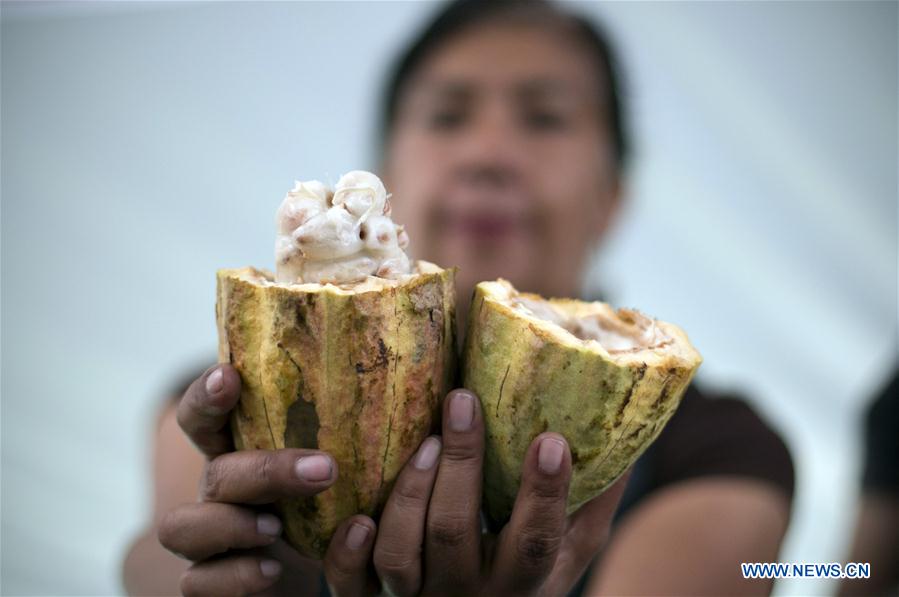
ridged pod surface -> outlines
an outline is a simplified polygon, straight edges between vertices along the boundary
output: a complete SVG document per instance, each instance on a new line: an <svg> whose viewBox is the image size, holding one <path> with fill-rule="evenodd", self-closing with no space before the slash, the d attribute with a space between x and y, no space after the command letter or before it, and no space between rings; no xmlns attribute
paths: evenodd
<svg viewBox="0 0 899 597"><path fill-rule="evenodd" d="M231 418L233 435L237 449L313 448L329 452L338 462L339 475L333 487L311 498L283 500L276 504L283 521L287 541L305 555L321 559L338 524L357 512L376 517L386 500L395 477L438 420L440 402L455 380L454 270L419 261L416 274L398 281L383 280L348 286L326 284L276 285L270 273L252 268L218 270L216 311L219 337L219 362L230 362L242 376L241 398Z"/></svg>
<svg viewBox="0 0 899 597"><path fill-rule="evenodd" d="M669 341L663 347L610 353L596 341L584 341L558 325L524 314L513 306L515 296L543 302L538 295L517 293L506 280L479 283L475 290L469 315L463 363L463 385L480 396L486 425L485 506L491 520L501 522L509 517L520 483L522 461L529 445L536 436L547 430L563 434L572 451L573 473L568 502L569 513L607 488L646 450L671 417L702 359L678 326L654 322ZM545 301L567 315L580 316L596 312L619 319L624 327L636 313L627 310L613 311L608 305L563 299Z"/></svg>

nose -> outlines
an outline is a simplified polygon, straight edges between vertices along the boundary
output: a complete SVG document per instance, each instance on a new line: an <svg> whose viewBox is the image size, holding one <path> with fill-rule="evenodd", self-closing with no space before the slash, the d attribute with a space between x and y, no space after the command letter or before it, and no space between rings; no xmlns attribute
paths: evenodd
<svg viewBox="0 0 899 597"><path fill-rule="evenodd" d="M458 174L474 182L480 182L498 185L506 184L521 176L526 167L527 157L524 144L516 127L511 108L503 103L499 98L483 101L459 142L458 159Z"/></svg>

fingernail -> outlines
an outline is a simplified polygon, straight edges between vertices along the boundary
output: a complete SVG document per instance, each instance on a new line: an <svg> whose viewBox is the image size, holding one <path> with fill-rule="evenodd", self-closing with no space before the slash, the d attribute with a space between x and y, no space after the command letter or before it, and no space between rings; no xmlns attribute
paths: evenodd
<svg viewBox="0 0 899 597"><path fill-rule="evenodd" d="M440 441L433 437L429 437L421 445L416 455L414 462L414 466L418 469L423 470L427 470L433 467L439 455L441 448Z"/></svg>
<svg viewBox="0 0 899 597"><path fill-rule="evenodd" d="M207 376L205 385L207 394L210 395L214 395L218 393L222 390L224 385L223 378L223 374L220 368L217 368Z"/></svg>
<svg viewBox="0 0 899 597"><path fill-rule="evenodd" d="M282 527L280 520L275 515L264 513L257 516L257 532L263 535L266 535L274 537L280 535Z"/></svg>
<svg viewBox="0 0 899 597"><path fill-rule="evenodd" d="M302 479L308 481L324 481L330 479L332 475L332 467L330 458L322 455L313 455L299 458L295 466L296 474Z"/></svg>
<svg viewBox="0 0 899 597"><path fill-rule="evenodd" d="M352 550L357 550L361 548L366 541L370 531L367 526L357 523L353 523L347 533L346 540L346 546Z"/></svg>
<svg viewBox="0 0 899 597"><path fill-rule="evenodd" d="M267 578L273 578L279 576L282 568L281 563L275 560L267 559L260 562L260 569L263 575Z"/></svg>
<svg viewBox="0 0 899 597"><path fill-rule="evenodd" d="M559 472L564 454L565 446L560 440L551 438L544 438L541 442L538 451L538 468L543 472L547 474L555 474Z"/></svg>
<svg viewBox="0 0 899 597"><path fill-rule="evenodd" d="M457 392L452 396L449 409L450 428L455 431L466 431L471 428L474 414L474 409L473 396L464 392Z"/></svg>

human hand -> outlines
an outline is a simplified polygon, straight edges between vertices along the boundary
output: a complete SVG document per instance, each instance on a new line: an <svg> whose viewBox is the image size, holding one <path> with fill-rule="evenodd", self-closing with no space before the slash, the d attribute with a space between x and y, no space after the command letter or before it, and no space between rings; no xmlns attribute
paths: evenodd
<svg viewBox="0 0 899 597"><path fill-rule="evenodd" d="M328 488L337 477L337 464L331 456L321 451L298 449L234 451L229 426L230 413L237 403L240 393L240 376L230 365L218 365L211 368L191 384L180 401L177 416L180 427L207 459L200 485L198 502L180 506L167 513L160 523L158 537L164 548L194 563L181 578L181 590L186 595L243 595L265 591L274 594L319 593L320 564L303 557L279 538L282 527L280 520L270 511L268 505L280 498L311 496ZM365 570L374 540L374 523L365 516L348 519L337 530L331 564L350 579L357 579ZM339 586L354 588L351 583Z"/></svg>
<svg viewBox="0 0 899 597"><path fill-rule="evenodd" d="M611 520L626 483L624 478L570 516L566 516L566 504L571 473L571 455L566 441L561 435L549 432L537 435L524 458L521 485L510 520L498 535L483 534L480 519L484 445L484 429L479 400L468 390L453 390L443 405L443 436L427 438L399 476L382 513L373 556L376 573L386 591L397 595L438 594L494 595L563 595L573 586L608 537Z"/></svg>

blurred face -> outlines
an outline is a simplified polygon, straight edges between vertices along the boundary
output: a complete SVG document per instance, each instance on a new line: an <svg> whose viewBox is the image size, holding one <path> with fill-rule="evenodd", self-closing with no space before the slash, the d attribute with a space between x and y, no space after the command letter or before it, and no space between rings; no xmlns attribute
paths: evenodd
<svg viewBox="0 0 899 597"><path fill-rule="evenodd" d="M413 255L445 266L458 266L459 299L466 301L477 282L504 276L520 289L558 296L575 296L588 254L609 223L617 201L617 184L610 130L603 116L601 84L589 56L560 29L521 24L483 25L457 35L430 55L410 80L399 102L397 119L386 154L384 172L397 220L407 225Z"/></svg>

